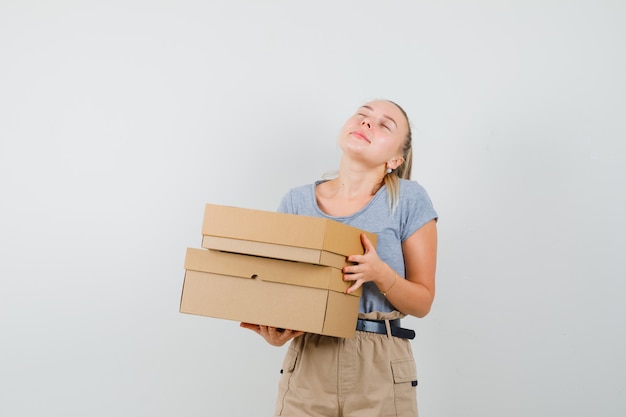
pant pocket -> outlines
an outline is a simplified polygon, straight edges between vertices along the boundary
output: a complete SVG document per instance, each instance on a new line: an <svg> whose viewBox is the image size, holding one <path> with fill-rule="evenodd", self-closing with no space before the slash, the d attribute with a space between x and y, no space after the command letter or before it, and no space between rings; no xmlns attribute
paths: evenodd
<svg viewBox="0 0 626 417"><path fill-rule="evenodd" d="M391 363L394 383L394 398L397 416L408 417L418 417L416 389L417 385L417 374L415 362L413 358L393 360Z"/></svg>
<svg viewBox="0 0 626 417"><path fill-rule="evenodd" d="M289 386L291 378L297 362L298 355L298 351L292 348L289 348L283 361L278 389L278 394L276 404L276 415L281 416L284 406L284 401L286 396L289 391Z"/></svg>

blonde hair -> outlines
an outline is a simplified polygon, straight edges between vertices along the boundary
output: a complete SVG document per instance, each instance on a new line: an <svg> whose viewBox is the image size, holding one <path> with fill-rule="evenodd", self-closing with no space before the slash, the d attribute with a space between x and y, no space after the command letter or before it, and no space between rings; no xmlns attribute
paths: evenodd
<svg viewBox="0 0 626 417"><path fill-rule="evenodd" d="M403 163L390 173L387 173L383 179L383 184L387 187L390 210L394 211L397 206L399 199L399 179L410 179L412 170L412 133L408 116L404 109L396 103L390 100L384 100L396 106L401 112L405 118L407 123L407 134L404 139L402 150ZM376 189L374 193L378 190Z"/></svg>

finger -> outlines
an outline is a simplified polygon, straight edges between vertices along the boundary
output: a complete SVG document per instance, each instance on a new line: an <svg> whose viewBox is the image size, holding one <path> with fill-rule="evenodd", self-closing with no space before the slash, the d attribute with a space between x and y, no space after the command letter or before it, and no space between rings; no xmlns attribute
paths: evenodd
<svg viewBox="0 0 626 417"><path fill-rule="evenodd" d="M362 255L350 255L349 257L348 255L347 261L352 263L354 264L358 264L364 261L365 259L366 258ZM344 267L344 269L347 268L351 267L349 266Z"/></svg>
<svg viewBox="0 0 626 417"><path fill-rule="evenodd" d="M355 291L362 286L363 282L360 278L359 280L356 280L354 284L347 289L345 293L350 294Z"/></svg>
<svg viewBox="0 0 626 417"><path fill-rule="evenodd" d="M367 253L371 252L376 250L375 249L373 245L366 235L365 233L361 233L361 240L366 254Z"/></svg>
<svg viewBox="0 0 626 417"><path fill-rule="evenodd" d="M269 333L268 326L259 326L259 334L265 338L267 339L270 337Z"/></svg>
<svg viewBox="0 0 626 417"><path fill-rule="evenodd" d="M259 333L259 326L254 324L248 323L242 323L244 322L240 323L240 327L248 329L253 331L257 333Z"/></svg>
<svg viewBox="0 0 626 417"><path fill-rule="evenodd" d="M284 342L289 340L290 339L291 339L292 330L288 329L285 329L279 332L277 330L275 337L280 340Z"/></svg>
<svg viewBox="0 0 626 417"><path fill-rule="evenodd" d="M355 271L356 272L348 273L343 275L343 280L346 281L351 282L356 281L362 277L362 273L358 273Z"/></svg>
<svg viewBox="0 0 626 417"><path fill-rule="evenodd" d="M285 339L285 341L292 339L301 335L305 333L303 331L299 331L287 329L282 334L282 335Z"/></svg>
<svg viewBox="0 0 626 417"><path fill-rule="evenodd" d="M279 333L275 327L268 327L268 331L269 337L273 340L275 340L279 338Z"/></svg>
<svg viewBox="0 0 626 417"><path fill-rule="evenodd" d="M288 337L290 330L268 326L268 332L269 336L273 341L278 342L283 342L289 339L288 338Z"/></svg>

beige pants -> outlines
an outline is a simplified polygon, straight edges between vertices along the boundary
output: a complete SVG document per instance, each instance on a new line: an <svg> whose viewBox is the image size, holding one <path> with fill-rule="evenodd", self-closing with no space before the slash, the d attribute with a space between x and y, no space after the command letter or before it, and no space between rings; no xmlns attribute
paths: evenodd
<svg viewBox="0 0 626 417"><path fill-rule="evenodd" d="M276 405L276 416L295 417L313 416L328 417L414 417L418 416L416 396L416 368L409 340L384 335L357 331L355 339L346 339L310 334L306 334L293 340L285 356Z"/></svg>

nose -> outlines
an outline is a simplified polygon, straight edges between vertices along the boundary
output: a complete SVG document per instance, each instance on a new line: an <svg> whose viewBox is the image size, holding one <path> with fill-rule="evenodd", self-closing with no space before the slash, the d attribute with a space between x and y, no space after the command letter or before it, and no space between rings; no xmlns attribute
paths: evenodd
<svg viewBox="0 0 626 417"><path fill-rule="evenodd" d="M364 118L361 122L361 125L367 126L368 130L369 129L371 128L371 124L368 118Z"/></svg>

